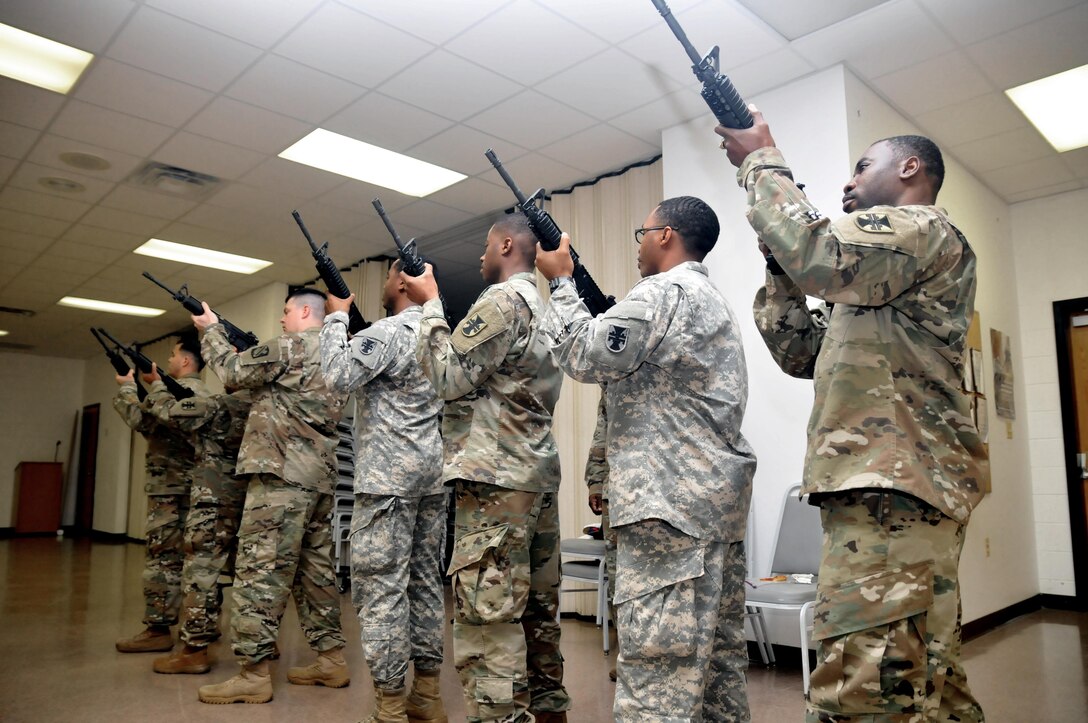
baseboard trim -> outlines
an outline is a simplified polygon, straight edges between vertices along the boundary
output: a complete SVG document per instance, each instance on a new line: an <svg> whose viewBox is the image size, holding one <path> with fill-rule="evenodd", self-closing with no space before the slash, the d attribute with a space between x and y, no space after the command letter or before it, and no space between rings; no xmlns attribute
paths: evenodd
<svg viewBox="0 0 1088 723"><path fill-rule="evenodd" d="M9 538L14 537L14 527L0 527L0 539L5 539Z"/></svg>
<svg viewBox="0 0 1088 723"><path fill-rule="evenodd" d="M1038 594L1034 596L964 624L962 630L962 637L963 641L971 640L1003 624L1023 615L1042 609L1050 609L1083 611L1088 610L1085 605L1078 597L1049 594Z"/></svg>
<svg viewBox="0 0 1088 723"><path fill-rule="evenodd" d="M1039 597L1042 608L1062 610L1067 610L1083 612L1088 611L1088 601L1076 596L1072 596L1049 594L1040 594Z"/></svg>
<svg viewBox="0 0 1088 723"><path fill-rule="evenodd" d="M93 542L99 542L113 544L118 544L135 543L144 544L144 541L131 537L124 533L109 533L93 529L90 533L90 537Z"/></svg>

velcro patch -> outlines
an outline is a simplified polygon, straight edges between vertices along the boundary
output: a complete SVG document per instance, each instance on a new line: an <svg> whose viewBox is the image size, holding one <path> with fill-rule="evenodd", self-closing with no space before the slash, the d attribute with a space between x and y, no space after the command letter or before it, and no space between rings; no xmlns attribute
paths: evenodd
<svg viewBox="0 0 1088 723"><path fill-rule="evenodd" d="M463 321L458 324L452 335L451 342L457 354L463 354L505 331L509 328L513 314L504 315L497 296L493 296L479 302L471 308Z"/></svg>
<svg viewBox="0 0 1088 723"><path fill-rule="evenodd" d="M854 221L858 228L869 233L875 233L892 234L894 231L890 220L888 214L884 213L863 213L854 217Z"/></svg>
<svg viewBox="0 0 1088 723"><path fill-rule="evenodd" d="M178 417L195 417L203 415L206 410L207 402L204 398L196 397L192 397L180 401L175 405L171 411L171 416Z"/></svg>
<svg viewBox="0 0 1088 723"><path fill-rule="evenodd" d="M262 364L280 361L281 351L279 343L264 344L253 347L245 351L240 354L240 363L243 365L249 365Z"/></svg>
<svg viewBox="0 0 1088 723"><path fill-rule="evenodd" d="M375 368L385 352L387 345L391 342L392 335L387 325L383 323L376 323L351 340L353 358L368 368Z"/></svg>

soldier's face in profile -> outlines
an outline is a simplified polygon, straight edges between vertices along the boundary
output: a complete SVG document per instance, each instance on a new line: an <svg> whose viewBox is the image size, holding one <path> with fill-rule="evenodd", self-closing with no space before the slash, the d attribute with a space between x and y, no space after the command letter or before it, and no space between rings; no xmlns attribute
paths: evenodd
<svg viewBox="0 0 1088 723"><path fill-rule="evenodd" d="M491 284L498 282L501 270L500 261L501 255L502 235L493 225L488 233L484 253L480 256L481 266L481 276L486 283Z"/></svg>
<svg viewBox="0 0 1088 723"><path fill-rule="evenodd" d="M390 267L383 289L383 307L389 314L393 313L394 302L398 295L403 284L400 279L400 267L399 263L393 263Z"/></svg>
<svg viewBox="0 0 1088 723"><path fill-rule="evenodd" d="M295 299L291 299L285 302L283 317L280 319L281 327L285 333L296 333L303 330L303 311L305 307L301 304L297 304Z"/></svg>
<svg viewBox="0 0 1088 723"><path fill-rule="evenodd" d="M854 175L844 188L842 207L844 212L849 213L870 208L874 206L893 204L901 188L899 180L899 163L891 145L883 140L869 147L855 165Z"/></svg>
<svg viewBox="0 0 1088 723"><path fill-rule="evenodd" d="M665 229L648 231L645 233L638 247L637 263L640 274L643 278L659 273L660 260L660 242ZM656 211L650 213L642 224L642 228L653 228L663 225L657 218Z"/></svg>
<svg viewBox="0 0 1088 723"><path fill-rule="evenodd" d="M182 366L184 358L182 348L180 342L173 347L171 355L168 360L167 367L167 373L172 377L180 377L183 371Z"/></svg>

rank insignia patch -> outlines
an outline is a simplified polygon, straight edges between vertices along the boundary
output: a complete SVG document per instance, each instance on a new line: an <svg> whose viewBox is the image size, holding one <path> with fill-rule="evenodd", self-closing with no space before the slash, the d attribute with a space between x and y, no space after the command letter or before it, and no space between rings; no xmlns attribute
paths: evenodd
<svg viewBox="0 0 1088 723"><path fill-rule="evenodd" d="M479 314L476 314L472 319L466 320L461 329L462 333L465 337L472 337L477 335L487 327L487 324Z"/></svg>
<svg viewBox="0 0 1088 723"><path fill-rule="evenodd" d="M360 353L363 355L370 355L375 349L377 343L373 338L361 338L360 347Z"/></svg>
<svg viewBox="0 0 1088 723"><path fill-rule="evenodd" d="M866 213L855 216L855 222L858 227L864 231L871 233L894 233L893 229L887 214L877 213Z"/></svg>
<svg viewBox="0 0 1088 723"><path fill-rule="evenodd" d="M628 327L613 324L609 326L607 337L607 346L610 352L618 353L624 350L627 343L629 331Z"/></svg>
<svg viewBox="0 0 1088 723"><path fill-rule="evenodd" d="M190 400L185 400L180 403L181 410L191 411L196 409L196 403Z"/></svg>
<svg viewBox="0 0 1088 723"><path fill-rule="evenodd" d="M252 349L251 354L252 358L260 358L268 356L270 352L268 345L261 345L263 346L256 347Z"/></svg>

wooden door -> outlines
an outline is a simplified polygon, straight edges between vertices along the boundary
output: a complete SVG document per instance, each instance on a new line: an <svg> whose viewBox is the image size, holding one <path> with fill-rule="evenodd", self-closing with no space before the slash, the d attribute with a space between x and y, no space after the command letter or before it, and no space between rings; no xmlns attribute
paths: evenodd
<svg viewBox="0 0 1088 723"><path fill-rule="evenodd" d="M83 407L81 428L79 462L74 530L78 534L89 534L93 528L94 501L96 478L96 467L100 404Z"/></svg>

